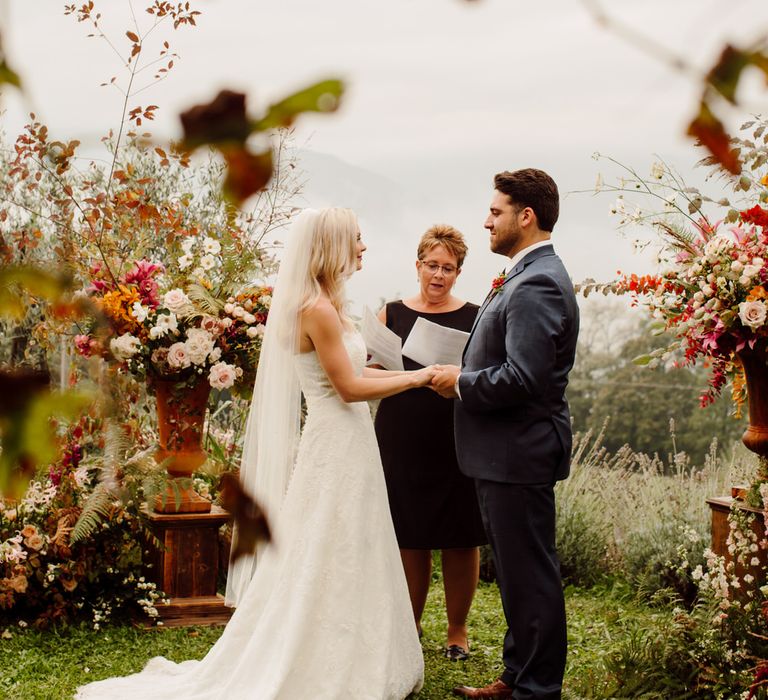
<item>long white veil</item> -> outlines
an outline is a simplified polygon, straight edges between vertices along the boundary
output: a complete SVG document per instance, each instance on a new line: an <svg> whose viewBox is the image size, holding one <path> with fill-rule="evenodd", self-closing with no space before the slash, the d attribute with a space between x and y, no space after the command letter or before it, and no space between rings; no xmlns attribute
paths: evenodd
<svg viewBox="0 0 768 700"><path fill-rule="evenodd" d="M298 349L299 309L305 296L313 234L319 212L307 208L297 216L288 232L284 255L279 268L262 345L244 443L240 479L247 492L255 497L266 513L274 536L280 536L275 526L295 461L300 431L301 394L294 357ZM236 606L240 601L253 574L264 545L260 545L254 555L242 556L229 566L225 601L227 606ZM233 538L239 536L235 527Z"/></svg>

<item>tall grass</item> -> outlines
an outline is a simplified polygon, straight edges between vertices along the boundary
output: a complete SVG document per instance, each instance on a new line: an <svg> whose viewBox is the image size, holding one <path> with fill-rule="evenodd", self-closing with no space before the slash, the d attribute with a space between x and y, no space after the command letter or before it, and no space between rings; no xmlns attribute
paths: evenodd
<svg viewBox="0 0 768 700"><path fill-rule="evenodd" d="M682 452L669 456L667 460L634 452L626 446L611 454L601 445L605 428L596 434L589 432L576 437L570 477L557 485L558 512L557 523L558 547L564 577L569 583L589 586L609 575L619 575L650 597L660 589L673 588L680 597L691 600L690 580L679 573L681 568L693 568L699 563L709 537L710 517L706 498L724 493L728 485L731 468L718 454L715 440L702 467L692 466L686 454Z"/></svg>

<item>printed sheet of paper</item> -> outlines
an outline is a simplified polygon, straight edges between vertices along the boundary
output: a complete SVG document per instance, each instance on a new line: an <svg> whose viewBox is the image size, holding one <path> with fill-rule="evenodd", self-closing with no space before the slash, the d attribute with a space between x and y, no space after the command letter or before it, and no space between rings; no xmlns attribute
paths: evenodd
<svg viewBox="0 0 768 700"><path fill-rule="evenodd" d="M402 348L403 355L425 366L433 364L444 364L461 365L461 360L464 348L469 337L469 333L436 324L419 316Z"/></svg>
<svg viewBox="0 0 768 700"><path fill-rule="evenodd" d="M403 370L402 353L402 342L399 336L384 325L367 306L364 311L361 330L368 352L371 356L370 364L377 364L389 370Z"/></svg>

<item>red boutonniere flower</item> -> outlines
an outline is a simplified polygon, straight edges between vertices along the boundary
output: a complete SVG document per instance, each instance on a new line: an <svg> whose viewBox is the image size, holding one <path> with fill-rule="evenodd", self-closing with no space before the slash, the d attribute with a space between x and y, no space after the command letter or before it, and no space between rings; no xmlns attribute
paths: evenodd
<svg viewBox="0 0 768 700"><path fill-rule="evenodd" d="M491 289L489 293L489 299L494 297L501 289L505 281L506 277L506 271L504 270L495 278L494 278L491 285Z"/></svg>

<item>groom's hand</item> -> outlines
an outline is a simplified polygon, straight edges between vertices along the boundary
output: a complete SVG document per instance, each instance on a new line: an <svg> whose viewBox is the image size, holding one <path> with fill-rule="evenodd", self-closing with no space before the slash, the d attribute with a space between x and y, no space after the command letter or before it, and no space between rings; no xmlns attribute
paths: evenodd
<svg viewBox="0 0 768 700"><path fill-rule="evenodd" d="M457 394L455 388L455 384L460 372L460 367L452 365L442 365L432 379L432 388L444 398L457 398Z"/></svg>

